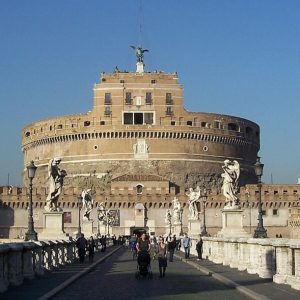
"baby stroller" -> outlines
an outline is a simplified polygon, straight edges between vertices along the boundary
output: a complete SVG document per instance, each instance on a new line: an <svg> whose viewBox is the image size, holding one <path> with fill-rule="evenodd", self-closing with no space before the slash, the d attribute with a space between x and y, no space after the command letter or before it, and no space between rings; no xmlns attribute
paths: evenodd
<svg viewBox="0 0 300 300"><path fill-rule="evenodd" d="M138 253L137 262L137 270L135 275L136 279L140 279L142 277L146 278L151 279L153 278L153 274L152 274L150 262L151 260L150 255L148 251L141 251Z"/></svg>

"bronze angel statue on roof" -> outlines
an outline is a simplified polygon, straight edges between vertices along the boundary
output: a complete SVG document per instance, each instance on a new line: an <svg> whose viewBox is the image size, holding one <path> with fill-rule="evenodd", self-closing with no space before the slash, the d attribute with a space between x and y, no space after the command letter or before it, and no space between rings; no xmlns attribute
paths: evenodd
<svg viewBox="0 0 300 300"><path fill-rule="evenodd" d="M135 47L137 46L129 46L133 49L134 49L136 56L138 64L139 63L143 63L144 61L144 52L149 52L149 50L145 49L144 50L141 46Z"/></svg>

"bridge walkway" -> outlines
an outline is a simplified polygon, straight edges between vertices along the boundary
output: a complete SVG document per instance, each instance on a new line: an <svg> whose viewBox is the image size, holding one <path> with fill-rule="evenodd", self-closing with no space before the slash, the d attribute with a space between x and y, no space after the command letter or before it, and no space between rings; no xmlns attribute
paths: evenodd
<svg viewBox="0 0 300 300"><path fill-rule="evenodd" d="M110 247L105 254L101 253L97 253L95 257L95 262L93 265L87 262L81 265L78 263L63 267L55 271L46 274L30 281L26 281L23 285L16 287L10 287L8 291L0 295L0 300L17 299L28 299L32 300L36 299L79 300L85 299L89 300L98 299L157 299L168 300L183 299L187 300L192 299L207 299L212 300L216 299L241 300L249 298L233 288L229 287L213 278L201 272L194 267L183 262L179 259L175 257L174 262L169 262L165 278L159 278L158 263L155 259L152 263L153 279L145 279L147 278L136 279L135 274L137 265L136 260L133 260L131 252L122 247L117 251L117 247ZM84 269L88 271L74 281L70 280L80 272L84 272ZM97 263L107 254L115 250L114 253L101 262Z"/></svg>

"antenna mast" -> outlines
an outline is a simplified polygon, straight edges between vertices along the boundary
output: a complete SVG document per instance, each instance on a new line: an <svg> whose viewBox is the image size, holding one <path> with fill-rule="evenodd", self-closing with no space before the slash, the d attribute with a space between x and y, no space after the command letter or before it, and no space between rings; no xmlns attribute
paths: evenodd
<svg viewBox="0 0 300 300"><path fill-rule="evenodd" d="M142 0L140 0L139 7L139 45L142 46L142 38L143 22L143 11Z"/></svg>

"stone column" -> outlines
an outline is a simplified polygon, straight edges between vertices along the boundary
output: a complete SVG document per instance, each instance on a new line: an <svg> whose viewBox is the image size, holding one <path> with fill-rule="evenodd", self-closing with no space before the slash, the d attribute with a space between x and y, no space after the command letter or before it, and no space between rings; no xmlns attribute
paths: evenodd
<svg viewBox="0 0 300 300"><path fill-rule="evenodd" d="M230 267L233 268L238 268L239 262L237 259L237 258L239 255L239 250L238 243L236 239L231 239L230 243L231 243L232 247L231 245L231 254Z"/></svg>
<svg viewBox="0 0 300 300"><path fill-rule="evenodd" d="M296 248L294 249L295 253L295 275L291 283L292 288L299 290L300 290L300 247L298 244L298 248Z"/></svg>
<svg viewBox="0 0 300 300"><path fill-rule="evenodd" d="M10 250L10 248L7 244L4 244L0 245L0 293L6 291L9 284L8 269L8 254Z"/></svg>
<svg viewBox="0 0 300 300"><path fill-rule="evenodd" d="M259 262L258 275L262 278L272 278L274 274L275 270L275 249L272 245L272 239L260 239L259 254Z"/></svg>
<svg viewBox="0 0 300 300"><path fill-rule="evenodd" d="M51 247L52 265L54 268L58 268L59 266L59 257L58 244L59 242L55 240L50 241L52 242Z"/></svg>
<svg viewBox="0 0 300 300"><path fill-rule="evenodd" d="M44 273L45 265L44 267L44 262L43 245L46 243L39 241L34 241L35 245L36 245L34 249L34 270L35 274L39 275L43 275Z"/></svg>
<svg viewBox="0 0 300 300"><path fill-rule="evenodd" d="M69 240L68 242L67 240L67 257L66 261L67 263L71 263L75 261L76 258L75 253L74 247L75 241L73 241Z"/></svg>
<svg viewBox="0 0 300 300"><path fill-rule="evenodd" d="M280 284L285 284L287 280L288 270L290 269L288 265L289 264L288 255L288 245L285 240L276 240L273 245L275 246L276 264L276 273L273 277L273 281Z"/></svg>
<svg viewBox="0 0 300 300"><path fill-rule="evenodd" d="M300 290L300 241L298 240L290 240L289 242L290 248L288 252L289 256L288 262L289 261L290 266L287 278L287 284L291 285L291 287Z"/></svg>
<svg viewBox="0 0 300 300"><path fill-rule="evenodd" d="M251 274L257 274L258 270L258 265L259 253L257 244L259 243L257 239L252 238L248 240L249 248L249 258L247 266L247 272Z"/></svg>
<svg viewBox="0 0 300 300"><path fill-rule="evenodd" d="M238 269L239 271L243 271L246 270L247 266L247 265L249 262L249 246L247 242L247 238L242 238L238 239L239 246L238 257Z"/></svg>
<svg viewBox="0 0 300 300"><path fill-rule="evenodd" d="M54 267L53 266L52 249L51 247L53 243L50 241L44 241L43 249L44 255L44 260L45 268L50 271L51 269L52 271Z"/></svg>
<svg viewBox="0 0 300 300"><path fill-rule="evenodd" d="M14 285L21 285L23 282L23 276L22 259L22 255L23 247L24 249L23 243L9 243L10 250L8 253L8 276L9 284Z"/></svg>
<svg viewBox="0 0 300 300"><path fill-rule="evenodd" d="M202 254L203 258L210 259L210 255L211 255L210 253L211 249L210 251L211 245L210 247L211 243L210 238L206 237L201 238L203 239L203 252Z"/></svg>
<svg viewBox="0 0 300 300"><path fill-rule="evenodd" d="M23 249L23 254L22 261L23 259L22 270L24 279L33 279L35 275L34 272L34 254L33 254L35 246L35 243L31 242L26 242L24 243L23 244L24 248Z"/></svg>
<svg viewBox="0 0 300 300"><path fill-rule="evenodd" d="M64 265L65 263L65 241L63 240L59 240L61 241L58 241L57 249L58 253L58 264L60 265Z"/></svg>
<svg viewBox="0 0 300 300"><path fill-rule="evenodd" d="M231 261L231 246L232 246L230 242L226 239L226 242L224 238L224 243L223 250L224 248L223 257L223 262L222 262L224 266L229 266Z"/></svg>

